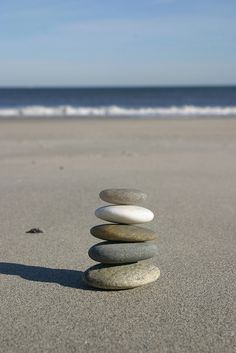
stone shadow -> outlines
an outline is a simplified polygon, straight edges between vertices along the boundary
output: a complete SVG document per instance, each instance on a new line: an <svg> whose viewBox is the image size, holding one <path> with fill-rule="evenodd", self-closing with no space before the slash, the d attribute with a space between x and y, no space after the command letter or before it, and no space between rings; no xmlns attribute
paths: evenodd
<svg viewBox="0 0 236 353"><path fill-rule="evenodd" d="M38 266L34 266L14 263L10 263L0 262L0 274L11 275L18 276L24 279L31 281L51 283L56 283L66 287L68 287L86 290L93 290L86 283L83 278L83 272L78 270L61 269L57 269Z"/></svg>

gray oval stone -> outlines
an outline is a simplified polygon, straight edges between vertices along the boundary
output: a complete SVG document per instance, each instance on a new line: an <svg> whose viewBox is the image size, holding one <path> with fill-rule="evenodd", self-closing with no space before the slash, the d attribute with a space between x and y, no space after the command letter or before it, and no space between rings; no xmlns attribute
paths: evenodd
<svg viewBox="0 0 236 353"><path fill-rule="evenodd" d="M120 264L131 263L151 258L156 255L157 249L156 245L152 243L141 242L139 243L121 243L103 242L95 245L90 248L88 252L88 256L95 261L108 264Z"/></svg>
<svg viewBox="0 0 236 353"><path fill-rule="evenodd" d="M139 190L135 189L131 189L121 188L119 189L108 189L101 191L99 195L102 200L110 203L115 204L134 205L140 203L146 199L147 195L143 192Z"/></svg>
<svg viewBox="0 0 236 353"><path fill-rule="evenodd" d="M109 224L104 224L100 225L97 225L90 229L90 233L97 238L105 240L114 241L133 242L148 241L153 240L156 238L155 234L152 230L145 228L131 225Z"/></svg>
<svg viewBox="0 0 236 353"><path fill-rule="evenodd" d="M157 267L152 264L143 261L138 263L116 266L99 264L94 266L90 268L85 272L84 277L87 283L92 287L110 290L114 290L127 289L134 288L140 286L156 281L160 275L160 271Z"/></svg>

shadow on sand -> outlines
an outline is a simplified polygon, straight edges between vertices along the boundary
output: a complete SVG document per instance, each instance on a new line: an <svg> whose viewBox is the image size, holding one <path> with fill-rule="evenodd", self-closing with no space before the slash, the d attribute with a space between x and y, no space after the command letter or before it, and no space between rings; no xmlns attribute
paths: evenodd
<svg viewBox="0 0 236 353"><path fill-rule="evenodd" d="M44 267L27 265L20 264L14 263L6 263L0 262L0 274L19 276L27 280L32 281L52 283L56 283L66 287L68 287L86 290L91 290L83 279L83 272L74 270L62 269L56 269Z"/></svg>

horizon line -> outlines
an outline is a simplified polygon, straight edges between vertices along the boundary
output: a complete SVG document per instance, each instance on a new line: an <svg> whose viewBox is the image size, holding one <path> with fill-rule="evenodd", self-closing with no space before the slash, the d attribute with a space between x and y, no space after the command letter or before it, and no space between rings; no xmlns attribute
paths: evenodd
<svg viewBox="0 0 236 353"><path fill-rule="evenodd" d="M80 85L64 85L66 86L60 85L28 85L4 86L0 86L0 89L113 89L126 88L130 89L141 88L213 88L232 87L236 87L236 83L234 84L175 84L171 85L167 84L159 85Z"/></svg>

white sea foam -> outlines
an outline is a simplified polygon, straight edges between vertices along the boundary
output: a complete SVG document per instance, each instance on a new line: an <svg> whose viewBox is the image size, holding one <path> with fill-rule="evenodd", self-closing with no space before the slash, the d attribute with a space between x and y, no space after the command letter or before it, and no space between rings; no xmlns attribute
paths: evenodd
<svg viewBox="0 0 236 353"><path fill-rule="evenodd" d="M0 118L17 117L53 117L57 116L62 117L82 117L86 116L97 117L119 117L119 116L152 118L159 117L181 117L216 116L236 116L236 106L230 106L226 107L216 106L213 107L209 106L202 107L198 106L191 106L183 105L185 106L155 107L131 108L126 108L117 106L91 107L84 107L62 106L53 107L39 106L29 106L18 108L4 108L0 109Z"/></svg>

